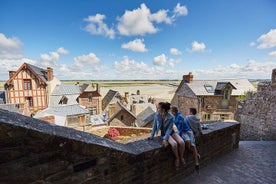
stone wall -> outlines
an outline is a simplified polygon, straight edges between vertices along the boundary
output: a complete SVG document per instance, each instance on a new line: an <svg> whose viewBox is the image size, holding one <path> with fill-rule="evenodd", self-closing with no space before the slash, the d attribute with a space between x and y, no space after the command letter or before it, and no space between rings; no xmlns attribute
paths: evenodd
<svg viewBox="0 0 276 184"><path fill-rule="evenodd" d="M187 167L182 167L177 171L173 166L174 159L173 154L170 148L163 148L161 144L161 138L157 137L151 141L146 139L124 144L120 143L66 127L62 127L39 120L13 113L0 109L0 183L58 183L62 184L73 183L110 183L114 184L119 183L174 183L184 177L194 172L194 164L191 153L184 153L187 160ZM201 167L238 147L240 123L232 123L220 122L209 125L209 129L204 131L202 136L196 138L201 158Z"/></svg>
<svg viewBox="0 0 276 184"><path fill-rule="evenodd" d="M247 93L247 96L245 100L238 103L237 109L235 113L235 119L241 123L241 140L276 140L276 79L276 69L274 69L272 73L272 78L271 82L267 82L259 83L258 86L257 92L251 92Z"/></svg>

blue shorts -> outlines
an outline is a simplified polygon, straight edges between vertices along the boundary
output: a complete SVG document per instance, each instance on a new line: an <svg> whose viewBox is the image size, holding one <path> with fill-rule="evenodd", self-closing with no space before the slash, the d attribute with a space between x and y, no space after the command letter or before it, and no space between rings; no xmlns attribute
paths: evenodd
<svg viewBox="0 0 276 184"><path fill-rule="evenodd" d="M191 130L184 132L183 130L182 134L183 135L181 135L184 141L190 141L192 146L196 146L195 141L195 139L192 131Z"/></svg>

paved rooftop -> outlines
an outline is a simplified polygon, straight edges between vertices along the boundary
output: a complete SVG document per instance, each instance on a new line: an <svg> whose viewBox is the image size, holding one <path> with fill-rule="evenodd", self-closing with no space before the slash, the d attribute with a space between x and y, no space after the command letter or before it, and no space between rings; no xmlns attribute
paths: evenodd
<svg viewBox="0 0 276 184"><path fill-rule="evenodd" d="M179 184L219 184L276 184L276 141L240 141L239 145L239 149L229 154L223 156L219 158L215 161L204 167L200 169L200 176L195 173L179 182Z"/></svg>

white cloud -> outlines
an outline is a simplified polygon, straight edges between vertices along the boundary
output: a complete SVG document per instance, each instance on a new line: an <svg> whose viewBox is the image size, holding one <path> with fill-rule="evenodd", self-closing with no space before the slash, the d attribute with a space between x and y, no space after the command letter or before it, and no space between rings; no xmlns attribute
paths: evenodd
<svg viewBox="0 0 276 184"><path fill-rule="evenodd" d="M57 49L57 53L62 54L68 54L70 52L68 51L62 47L61 47Z"/></svg>
<svg viewBox="0 0 276 184"><path fill-rule="evenodd" d="M141 39L136 39L127 43L123 44L122 45L121 47L125 49L131 50L135 52L146 52L147 50L144 43L142 42L145 40Z"/></svg>
<svg viewBox="0 0 276 184"><path fill-rule="evenodd" d="M87 16L89 17L84 19L84 20L89 23L85 26L84 30L88 32L93 35L103 35L109 37L110 39L114 39L115 35L115 31L111 28L107 28L109 27L102 21L105 19L105 15L101 14L97 14L94 16Z"/></svg>
<svg viewBox="0 0 276 184"><path fill-rule="evenodd" d="M193 41L191 45L192 45L191 53L192 52L204 52L206 47L204 43L202 43L204 42L200 43L196 41Z"/></svg>
<svg viewBox="0 0 276 184"><path fill-rule="evenodd" d="M174 9L174 17L177 16L184 16L188 15L188 10L186 6L181 6L180 3L177 3L177 4Z"/></svg>
<svg viewBox="0 0 276 184"><path fill-rule="evenodd" d="M62 47L59 48L55 51L49 52L49 54L43 53L44 54L40 54L40 59L39 59L41 62L41 66L47 67L49 66L53 66L51 67L58 65L57 62L59 59L61 54L63 54L64 55L70 53L67 50Z"/></svg>
<svg viewBox="0 0 276 184"><path fill-rule="evenodd" d="M3 33L0 33L0 59L19 59L23 57L22 52L20 47L22 44L22 43L18 38L14 37L10 38L6 37Z"/></svg>
<svg viewBox="0 0 276 184"><path fill-rule="evenodd" d="M165 23L169 24L171 23L171 19L167 16L167 11L165 10L160 10L156 13L154 14L153 15L144 3L140 5L140 8L135 9L131 11L127 10L125 12L123 16L118 18L119 22L117 28L120 34L125 36L138 35L152 34L157 32L158 30L153 24L154 22L159 23L165 22Z"/></svg>
<svg viewBox="0 0 276 184"><path fill-rule="evenodd" d="M84 55L75 57L74 60L76 67L80 68L87 67L92 67L90 66L95 67L100 61L100 59L93 53L89 53L88 55Z"/></svg>
<svg viewBox="0 0 276 184"><path fill-rule="evenodd" d="M269 32L260 36L257 41L260 43L257 48L262 49L270 48L275 47L276 47L276 29L271 29Z"/></svg>
<svg viewBox="0 0 276 184"><path fill-rule="evenodd" d="M276 51L273 51L268 54L270 56L276 57Z"/></svg>
<svg viewBox="0 0 276 184"><path fill-rule="evenodd" d="M258 62L255 60L250 59L245 65L232 64L228 66L218 66L214 68L203 70L195 70L193 71L194 75L195 76L200 79L216 79L221 78L219 79L232 78L237 78L258 79L270 79L271 77L271 73L273 68L276 68L276 62Z"/></svg>
<svg viewBox="0 0 276 184"><path fill-rule="evenodd" d="M20 40L17 38L16 37L8 38L2 33L0 33L0 48L16 48L20 47L21 43L22 44Z"/></svg>
<svg viewBox="0 0 276 184"><path fill-rule="evenodd" d="M255 46L257 44L254 42L252 42L248 45L251 47Z"/></svg>
<svg viewBox="0 0 276 184"><path fill-rule="evenodd" d="M161 66L165 66L167 63L167 59L168 59L165 54L161 54L161 55L154 57L153 62L154 65Z"/></svg>
<svg viewBox="0 0 276 184"><path fill-rule="evenodd" d="M171 54L174 55L181 55L181 51L179 51L179 50L175 48L171 48L170 51Z"/></svg>

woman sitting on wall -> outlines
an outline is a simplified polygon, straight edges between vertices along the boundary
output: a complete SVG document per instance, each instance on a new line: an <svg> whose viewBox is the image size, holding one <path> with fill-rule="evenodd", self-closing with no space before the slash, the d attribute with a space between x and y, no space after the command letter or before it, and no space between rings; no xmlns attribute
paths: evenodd
<svg viewBox="0 0 276 184"><path fill-rule="evenodd" d="M148 139L153 139L153 138L155 134L157 135L160 129L161 131L161 135L163 139L162 143L164 147L166 147L170 144L176 159L175 160L175 166L179 168L180 162L180 160L184 166L185 164L184 154L185 148L185 144L183 140L173 129L174 120L174 116L173 115L169 113L170 107L170 103L168 103L160 102L157 107L157 111L154 117L154 121L150 138Z"/></svg>

